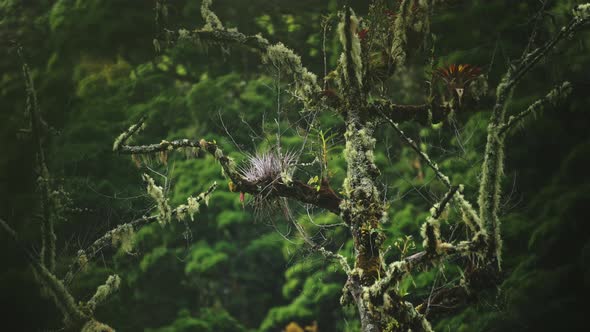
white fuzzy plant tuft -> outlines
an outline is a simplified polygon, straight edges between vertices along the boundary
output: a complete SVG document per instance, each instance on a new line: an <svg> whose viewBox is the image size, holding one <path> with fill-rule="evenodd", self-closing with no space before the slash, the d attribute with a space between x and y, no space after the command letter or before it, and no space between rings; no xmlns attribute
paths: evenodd
<svg viewBox="0 0 590 332"><path fill-rule="evenodd" d="M285 201L280 199L275 195L273 195L273 184L280 183L288 185L292 182L292 177L294 173L298 159L298 155L294 152L281 153L273 150L273 151L248 155L245 165L238 170L247 181L258 185L260 189L259 193L254 196L251 204L253 205L256 217L263 219L274 215L278 207L286 214L289 208Z"/></svg>
<svg viewBox="0 0 590 332"><path fill-rule="evenodd" d="M248 156L246 166L241 168L240 171L245 179L250 182L260 184L270 184L279 181L285 184L292 182L292 177L297 160L297 155L293 152L289 152L282 154L275 151L269 151L271 152L259 153Z"/></svg>

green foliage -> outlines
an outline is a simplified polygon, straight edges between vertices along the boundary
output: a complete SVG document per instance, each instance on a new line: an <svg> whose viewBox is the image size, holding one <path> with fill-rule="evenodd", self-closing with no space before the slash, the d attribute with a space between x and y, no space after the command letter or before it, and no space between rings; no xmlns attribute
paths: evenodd
<svg viewBox="0 0 590 332"><path fill-rule="evenodd" d="M178 314L177 318L168 326L155 329L147 329L146 332L180 332L201 331L205 332L228 331L244 332L247 330L229 314L223 309L208 308L206 309L202 309L196 317L191 315L188 310L181 310Z"/></svg>
<svg viewBox="0 0 590 332"><path fill-rule="evenodd" d="M202 242L194 246L189 255L188 261L185 268L185 273L190 276L194 276L199 278L218 275L223 272L225 266L229 259L228 255L222 251L218 250L221 248L212 248Z"/></svg>
<svg viewBox="0 0 590 332"><path fill-rule="evenodd" d="M3 151L0 163L0 217L11 218L22 237L36 245L38 222L31 204L34 195L33 146L22 131L24 99L20 69L6 39L19 39L28 54L45 118L56 134L47 143L51 171L73 198L76 209L68 212L68 223L58 223L60 263L58 272L64 271L77 250L116 226L154 212L154 202L147 196L140 175L147 172L162 189L172 207L187 203L186 198L206 190L215 180L220 185L207 208L203 205L194 222L149 225L115 240L121 248L89 262L87 270L79 272L70 289L77 299L88 300L111 273L121 276L120 293L105 306L97 308L98 318L123 331L278 331L294 320L303 327L317 320L320 331L358 331L355 308L338 304L345 278L334 265L308 253L302 240L293 237L280 212L275 220L254 217L247 195L243 207L238 193L229 192L217 162L209 157L170 153L167 165L160 164L156 155L141 161L140 170L130 158L112 153L112 141L142 115L150 115L138 143L152 143L179 138L215 139L227 154L241 162L243 150L250 153L275 146L277 124L271 121L277 113L277 71L262 68L258 56L237 48L223 54L215 45L196 49L183 45L153 54L153 9L136 1L0 1L1 58L0 63L0 139ZM572 81L573 94L562 108L547 111L527 123L527 129L508 138L504 188L513 193L500 202L504 236L504 279L499 294L484 294L476 303L454 315L433 315L437 331L535 331L572 329L583 320L581 291L590 285L590 249L587 203L590 198L588 120L587 74L590 63L587 32L575 42L569 41L523 83L507 111L510 116L524 109L563 78ZM484 67L491 87L496 83L508 60L518 58L530 32L523 21L538 9L538 0L462 2L436 8L431 30L437 33L434 64L467 63ZM220 1L213 6L222 23L248 33L261 33L289 48L275 47L272 60L297 74L299 60L317 73L324 73L322 14L342 8L343 1L233 1ZM387 128L376 129L376 152L373 159L382 171L380 178L386 184L389 215L382 227L392 248L386 258L399 258L403 250L394 245L411 234L420 250L419 230L431 204L447 191L434 178L434 174ZM476 195L489 108L459 112L450 120L429 128L407 123L402 128L444 169L454 183L465 183L465 196ZM16 320L21 330L60 329L61 317L48 301L40 297L23 262L0 234L3 269L0 275L8 325ZM309 174L297 171L293 177L304 182L326 174L336 192L340 192L346 171L341 137L345 130L340 117L325 111L316 117L334 137L328 140L327 173L318 167ZM423 103L420 97L426 89L423 58L411 54L404 59L412 68L384 82L384 90L395 103ZM354 254L347 227L331 227L341 221L335 215L313 212L314 226L304 217L300 221L312 234L327 235L326 247L351 258ZM283 147L296 150L304 141L293 125L301 110L286 90L292 89L287 78L281 88ZM435 269L403 280L398 287L409 301L419 303L428 296L433 281L445 279ZM169 12L169 21L189 29L198 25L199 1L175 1ZM548 10L557 23L542 23L541 40L560 27L576 0L554 1ZM327 71L335 68L340 52L334 19L327 29ZM321 155L322 147L309 136L301 162L310 162ZM461 215L451 207L447 221L441 223L442 236L449 238ZM450 262L444 276L450 281L460 277L460 271ZM359 18L366 14L366 1L351 1ZM397 35L399 42L413 42L412 34ZM288 234L294 243L286 242L278 231ZM488 106L489 94L479 101ZM167 175L168 181L148 169ZM303 57L294 59L291 49ZM466 231L459 226L454 235Z"/></svg>

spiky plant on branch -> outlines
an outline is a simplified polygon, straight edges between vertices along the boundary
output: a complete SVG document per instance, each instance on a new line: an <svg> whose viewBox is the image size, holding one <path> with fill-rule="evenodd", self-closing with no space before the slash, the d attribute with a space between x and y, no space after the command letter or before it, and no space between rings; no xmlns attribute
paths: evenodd
<svg viewBox="0 0 590 332"><path fill-rule="evenodd" d="M504 159L504 144L510 129L524 118L544 107L553 105L570 92L571 86L567 81L525 110L507 118L506 109L514 89L526 74L564 39L569 38L589 22L588 4L580 5L573 10L572 20L544 45L532 50L526 50L520 59L511 64L496 89L496 100L488 126L477 207L463 193L463 186L452 182L434 160L400 129L399 122L414 121L426 125L442 121L452 112L464 106L461 102L465 89L480 73L479 68L468 65L454 65L434 72L459 99L457 103L437 103L437 96L424 96L424 104L412 105L395 104L382 94L381 83L406 66L408 57L420 56L418 50L425 44L431 43L430 18L434 6L445 1L419 0L401 0L394 12L387 8L384 1L375 1L366 17L360 18L346 5L339 14L338 33L342 49L337 68L324 78L324 82L334 82L337 90L320 89L315 75L303 66L300 57L282 43L273 44L259 34L247 36L234 29L226 29L211 8L211 0L203 0L201 10L205 24L203 28L173 31L163 29L154 41L154 45L172 46L177 43L204 43L245 46L259 54L262 62L272 64L290 74L294 83L291 93L304 112L333 112L344 119L346 131L341 135L345 141L344 155L347 165L347 174L338 196L326 180L317 188L296 179L289 170L294 162L294 156L271 153L249 156L246 165L236 168L235 163L223 153L217 143L204 140L184 140L148 145L128 145L125 140L135 133L137 125L132 126L115 145L115 151L122 154L149 154L189 147L207 151L219 162L230 182L230 190L268 198L285 198L325 209L339 216L349 228L354 244L354 261L352 267L344 256L327 250L313 242L300 225L294 224L304 240L317 252L340 263L348 278L343 290L342 305L354 304L357 309L363 331L432 331L422 307L406 300L396 286L405 277L417 271L431 268L452 257L475 257L478 263L469 269L465 279L484 276L494 280L501 267L501 232L499 212ZM388 220L379 180L380 171L374 160L375 141L374 134L379 124L389 124L405 144L412 148L448 190L440 202L434 205L421 230L424 251L414 253L394 262L384 262L383 233L380 225ZM464 214L456 223L465 223L468 235L461 241L446 242L441 236L441 217L449 205L454 205Z"/></svg>

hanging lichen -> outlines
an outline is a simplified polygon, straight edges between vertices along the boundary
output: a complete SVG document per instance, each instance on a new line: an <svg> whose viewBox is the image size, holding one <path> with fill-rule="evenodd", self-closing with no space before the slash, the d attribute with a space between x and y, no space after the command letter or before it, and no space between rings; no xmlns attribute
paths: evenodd
<svg viewBox="0 0 590 332"><path fill-rule="evenodd" d="M590 3L585 3L587 4L581 4L577 6L573 9L573 14L576 19L582 21L590 18Z"/></svg>
<svg viewBox="0 0 590 332"><path fill-rule="evenodd" d="M111 236L111 242L114 247L119 247L125 252L129 253L132 251L134 244L134 237L135 233L132 225L128 224L124 224L119 226L114 230L112 231Z"/></svg>
<svg viewBox="0 0 590 332"><path fill-rule="evenodd" d="M157 204L158 214L158 220L161 225L164 225L170 222L172 214L172 211L170 207L168 202L168 198L165 197L164 192L162 187L156 185L153 179L147 174L143 174L142 178L147 184L147 193L155 200Z"/></svg>
<svg viewBox="0 0 590 332"><path fill-rule="evenodd" d="M91 311L89 312L94 312L97 306L103 303L114 293L119 289L121 281L120 277L117 275L110 275L104 285L99 286L94 294L90 300L86 303L86 307Z"/></svg>
<svg viewBox="0 0 590 332"><path fill-rule="evenodd" d="M343 53L340 58L339 63L345 81L339 83L342 89L345 84L351 84L351 80L357 80L353 85L360 87L362 86L363 78L363 70L360 39L357 31L359 27L359 21L352 9L346 9L351 11L342 15L341 20L338 25L338 32L340 41L344 48ZM354 73L354 77L349 77L350 73ZM348 63L348 58L350 58L351 63ZM345 17L349 14L349 18Z"/></svg>
<svg viewBox="0 0 590 332"><path fill-rule="evenodd" d="M293 91L294 95L307 106L311 107L311 104L315 97L320 91L319 85L317 83L317 76L306 69L302 64L300 56L295 54L291 49L288 48L281 42L267 47L266 52L263 56L263 62L273 64L277 69L282 70L293 75L295 85L295 89Z"/></svg>
<svg viewBox="0 0 590 332"><path fill-rule="evenodd" d="M223 29L223 25L217 16L210 8L212 4L212 0L202 0L201 5L201 14L204 19L206 23L203 28L204 30Z"/></svg>
<svg viewBox="0 0 590 332"><path fill-rule="evenodd" d="M418 40L427 39L423 36L429 36L430 32L430 18L432 10L432 0L401 0L398 11L393 26L393 37L390 52L392 61L398 68L404 65L407 55L409 45L409 41L414 39ZM407 37L410 32L414 33L411 40ZM412 45L417 47L420 45Z"/></svg>
<svg viewBox="0 0 590 332"><path fill-rule="evenodd" d="M200 206L200 201L204 199L208 199L208 195L202 194L199 198L192 197L192 196L187 199L187 204L182 204L176 208L176 216L179 221L184 220L188 215L193 222L194 220L194 215L199 212Z"/></svg>

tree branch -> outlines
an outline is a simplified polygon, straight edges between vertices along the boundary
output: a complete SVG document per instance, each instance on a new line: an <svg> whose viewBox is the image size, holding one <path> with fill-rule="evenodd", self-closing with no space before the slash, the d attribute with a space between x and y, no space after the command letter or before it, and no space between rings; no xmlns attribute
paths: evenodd
<svg viewBox="0 0 590 332"><path fill-rule="evenodd" d="M399 128L399 125L382 112L380 110L379 113L394 129L406 144L407 144L419 155L434 172L436 177L448 188L451 189L452 187L450 180L446 175L441 172L437 164L424 152L418 147L416 143ZM471 203L462 195L460 191L456 191L454 195L456 199L468 217L467 222L468 226L476 233L484 231L481 220L473 208Z"/></svg>
<svg viewBox="0 0 590 332"><path fill-rule="evenodd" d="M29 249L21 242L18 235L4 220L0 219L0 227L6 231L14 242L17 248L25 257L33 270L36 281L41 288L49 295L64 317L64 322L67 327L73 328L80 327L90 319L80 308L71 294L66 288L63 282L60 280L40 262L36 259Z"/></svg>
<svg viewBox="0 0 590 332"><path fill-rule="evenodd" d="M490 236L488 242L489 247L488 254L488 259L497 261L498 268L500 268L502 242L500 232L500 225L499 214L501 190L501 181L504 170L504 135L500 135L500 131L505 125L506 108L516 84L543 58L562 40L571 36L590 21L590 15L588 11L589 4L578 5L574 11L574 18L551 39L542 46L529 53L525 51L516 67L508 69L497 88L495 105L488 126L487 140L482 167L482 175L480 183L478 203L479 203L479 215L487 232ZM521 118L528 114L524 113ZM513 120L512 124L518 121Z"/></svg>
<svg viewBox="0 0 590 332"><path fill-rule="evenodd" d="M446 118L451 111L451 108L441 105L419 104L421 105L403 105L395 104L389 101L381 100L383 101L376 101L369 106L370 115L382 115L391 120L397 123L409 121L415 121L420 124L427 125L440 122Z"/></svg>
<svg viewBox="0 0 590 332"><path fill-rule="evenodd" d="M529 53L525 53L521 58L518 66L511 75L511 79L507 84L505 88L508 91L512 89L524 76L527 73L544 57L561 41L570 37L581 29L586 24L590 22L590 18L586 15L579 16L575 14L577 10L574 10L574 17L566 26L562 27L557 35L556 35L542 46ZM585 5L580 5L576 8L580 8Z"/></svg>
<svg viewBox="0 0 590 332"><path fill-rule="evenodd" d="M166 152L188 147L206 151L212 155L220 164L224 173L231 181L231 185L230 190L236 192L243 192L255 195L261 192L263 187L269 189L264 185L246 180L243 176L237 169L235 163L230 157L226 156L216 143L202 139L198 141L183 139L172 141L163 141L159 144L139 145L125 145L126 141L134 134L138 132L145 119L143 116L136 125L134 124L117 138L113 146L115 151L124 154L148 154L160 152ZM321 185L320 190L303 182L295 179L291 184L285 184L279 181L274 181L271 185L274 194L278 196L294 199L307 204L311 204L328 210L336 214L340 214L340 206L341 198L331 189L329 185Z"/></svg>
<svg viewBox="0 0 590 332"><path fill-rule="evenodd" d="M109 276L104 285L99 286L94 294L90 300L86 303L86 307L92 312L94 312L97 306L103 303L113 294L119 289L120 284L121 280L117 274Z"/></svg>
<svg viewBox="0 0 590 332"><path fill-rule="evenodd" d="M478 253L485 249L486 243L483 237L478 234L471 240L467 241L463 241L455 245L450 243L440 243L440 252L434 256L425 251L418 252L399 261L394 262L388 265L385 275L370 287L370 293L372 297L382 295L390 287L402 279L405 275L409 274L414 270L426 270L432 266L432 262L438 261L442 259L451 259L458 256L466 255L470 253Z"/></svg>
<svg viewBox="0 0 590 332"><path fill-rule="evenodd" d="M431 214L421 228L421 234L424 239L423 245L429 255L435 255L440 249L440 225L439 218L445 210L447 205L459 189L459 186L452 186L441 201L433 206L431 209Z"/></svg>
<svg viewBox="0 0 590 332"><path fill-rule="evenodd" d="M25 61L22 48L18 47L17 51L22 63L22 71L26 89L26 106L25 113L29 114L32 137L34 142L36 155L36 166L38 174L37 182L40 188L42 216L41 231L42 244L41 247L41 264L47 267L47 268L52 273L55 267L56 237L54 229L54 217L57 212L55 209L56 204L52 204L52 192L50 184L51 179L47 165L43 143L44 138L43 129L44 120L42 118L33 79L32 79L28 65Z"/></svg>
<svg viewBox="0 0 590 332"><path fill-rule="evenodd" d="M548 106L556 106L558 102L562 100L568 96L572 92L572 87L569 82L565 82L559 86L550 91L547 95L533 103L525 110L515 115L509 117L507 122L499 126L498 131L498 135L502 136L506 134L512 128L516 125L524 120L528 116L538 112L542 110Z"/></svg>
<svg viewBox="0 0 590 332"><path fill-rule="evenodd" d="M165 35L167 42L171 43L176 42L186 42L199 44L202 40L222 45L233 44L243 45L251 48L259 53L263 62L272 64L279 70L283 70L293 76L295 87L292 92L295 97L304 104L305 109L313 109L321 102L322 98L320 85L318 84L316 75L311 72L302 64L301 57L281 43L273 44L259 34L253 36L249 36L239 32L235 29L225 29L218 18L210 8L212 0L206 0L202 2L201 13L206 23L202 29L189 30L183 29L176 31L165 30Z"/></svg>
<svg viewBox="0 0 590 332"><path fill-rule="evenodd" d="M147 225L159 221L159 215L154 215L152 216L145 216L124 224L119 225L113 229L106 232L104 235L97 239L89 246L85 249L79 250L74 260L70 265L64 279L64 284L69 285L75 276L89 261L93 259L104 249L111 247L115 245L113 238L118 236L121 234L130 230L134 232ZM195 198L196 202L200 203L204 200L217 188L217 184L213 184L208 189L208 190L202 193ZM170 211L173 218L179 215L186 214L189 208L187 205L182 205Z"/></svg>
<svg viewBox="0 0 590 332"><path fill-rule="evenodd" d="M310 246L312 250L316 251L321 254L328 259L333 259L339 262L342 268L347 275L351 274L351 269L345 257L341 255L328 250L314 242L308 235L304 228L297 221L294 217L290 216L290 218L295 227L302 237L305 242Z"/></svg>

